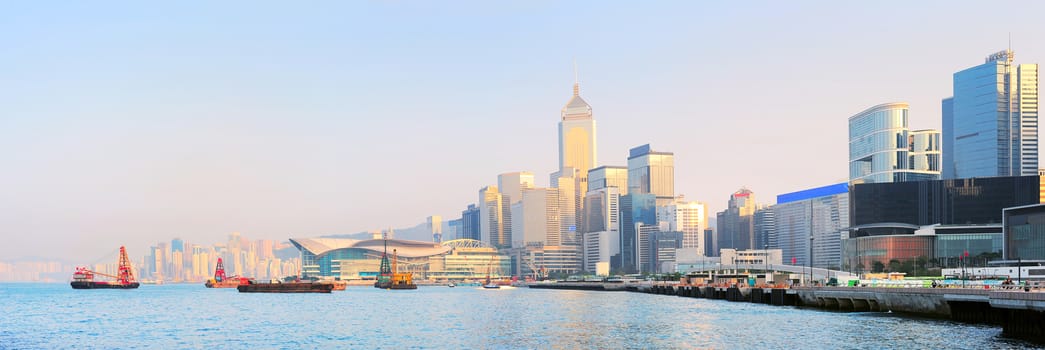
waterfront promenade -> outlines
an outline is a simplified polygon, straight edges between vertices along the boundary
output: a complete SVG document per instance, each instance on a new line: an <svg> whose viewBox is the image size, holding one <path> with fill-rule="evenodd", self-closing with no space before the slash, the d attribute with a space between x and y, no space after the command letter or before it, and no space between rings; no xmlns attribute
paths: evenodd
<svg viewBox="0 0 1045 350"><path fill-rule="evenodd" d="M981 323L1001 326L1005 336L1033 341L1037 343L1045 343L1045 290L1038 287L989 287L963 288L952 286L948 288L888 287L781 287L764 286L755 287L720 285L692 285L668 282L607 283L592 282L531 283L530 288L624 291L695 298L717 299L733 302L742 302L784 306L797 306L844 312L889 312L973 323Z"/></svg>

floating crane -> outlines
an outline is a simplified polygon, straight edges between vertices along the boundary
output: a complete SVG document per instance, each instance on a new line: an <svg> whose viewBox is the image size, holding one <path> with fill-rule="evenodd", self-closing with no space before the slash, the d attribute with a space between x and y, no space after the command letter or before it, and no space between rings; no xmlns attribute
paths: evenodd
<svg viewBox="0 0 1045 350"><path fill-rule="evenodd" d="M235 288L240 285L249 284L251 280L250 278L238 276L227 277L224 267L222 258L218 257L216 265L213 279L208 280L204 285L208 288Z"/></svg>
<svg viewBox="0 0 1045 350"><path fill-rule="evenodd" d="M118 270L117 275L111 275L90 270L86 267L82 266L76 268L73 277L73 281L69 282L73 289L134 289L139 287L139 283L136 280L128 257L124 246L120 246L119 251ZM117 281L94 281L94 275L98 275L113 278Z"/></svg>

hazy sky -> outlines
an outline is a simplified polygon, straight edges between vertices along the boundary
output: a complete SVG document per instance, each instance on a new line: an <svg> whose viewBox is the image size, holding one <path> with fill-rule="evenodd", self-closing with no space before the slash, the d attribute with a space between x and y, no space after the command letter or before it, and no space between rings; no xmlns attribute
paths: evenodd
<svg viewBox="0 0 1045 350"><path fill-rule="evenodd" d="M947 1L835 3L582 2L444 3L417 1L306 3L202 2L141 3L8 1L0 10L0 161L0 260L31 256L92 260L124 243L138 257L148 245L178 237L197 243L223 242L228 233L239 230L245 237L279 239L415 225L434 213L453 220L500 172L533 171L542 187L557 166L557 123L573 83L572 60L578 61L582 95L593 107L598 130L598 164L625 165L628 148L647 143L676 155L676 191L720 211L734 190L747 185L761 202L773 203L778 194L844 181L847 177L847 117L873 105L896 100L911 103L911 128L940 128L940 99L951 95L952 73L982 63L985 56L1005 48L1010 31L1017 63L1045 63L1045 2L987 4Z"/></svg>

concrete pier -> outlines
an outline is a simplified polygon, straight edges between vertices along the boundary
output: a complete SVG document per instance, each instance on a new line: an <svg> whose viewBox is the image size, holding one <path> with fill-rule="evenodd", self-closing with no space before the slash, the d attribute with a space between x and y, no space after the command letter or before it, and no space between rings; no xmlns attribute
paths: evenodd
<svg viewBox="0 0 1045 350"><path fill-rule="evenodd" d="M1019 289L998 290L950 288L886 288L864 287L825 287L763 288L681 285L668 283L618 285L617 289L644 293L696 298L717 299L733 302L747 302L774 305L811 307L844 312L891 312L952 320L964 322L1000 325L1005 336L1041 343L1045 343L1045 290L1026 291ZM569 287L564 283L561 289L582 289Z"/></svg>

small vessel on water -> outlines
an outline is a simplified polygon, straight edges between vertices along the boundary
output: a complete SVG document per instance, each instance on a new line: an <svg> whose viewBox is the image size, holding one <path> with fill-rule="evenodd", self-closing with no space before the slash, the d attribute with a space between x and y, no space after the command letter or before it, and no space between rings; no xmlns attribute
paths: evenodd
<svg viewBox="0 0 1045 350"><path fill-rule="evenodd" d="M379 270L378 280L374 285L375 288L396 290L408 290L417 289L417 285L412 282L412 273L398 273L397 268L397 254L395 248L393 251L393 258L390 266L387 254L387 239L385 242L385 251L383 252Z"/></svg>
<svg viewBox="0 0 1045 350"><path fill-rule="evenodd" d="M327 279L322 279L317 282L322 283L334 285L332 290L337 291L342 291L347 290L348 282L343 280Z"/></svg>
<svg viewBox="0 0 1045 350"><path fill-rule="evenodd" d="M250 281L246 284L243 284L236 287L239 292L244 293L331 293L334 288L334 284L317 282L300 282L278 283L257 283L254 281Z"/></svg>
<svg viewBox="0 0 1045 350"><path fill-rule="evenodd" d="M136 281L124 246L120 246L119 250L118 271L117 275L110 275L90 270L83 266L77 267L72 277L74 279L69 283L73 289L134 289L138 288L140 284ZM116 279L114 281L94 281L95 275L105 276Z"/></svg>
<svg viewBox="0 0 1045 350"><path fill-rule="evenodd" d="M454 288L452 287L456 287L456 284L452 281L447 284L447 287Z"/></svg>
<svg viewBox="0 0 1045 350"><path fill-rule="evenodd" d="M500 285L496 283L492 282L490 274L491 272L493 261L497 257L493 256L487 266L487 273L483 287L485 289L500 289Z"/></svg>
<svg viewBox="0 0 1045 350"><path fill-rule="evenodd" d="M240 285L247 284L252 280L246 277L232 276L234 277L226 277L225 270L224 270L222 258L218 257L215 270L214 278L208 280L204 285L208 288L234 288Z"/></svg>

